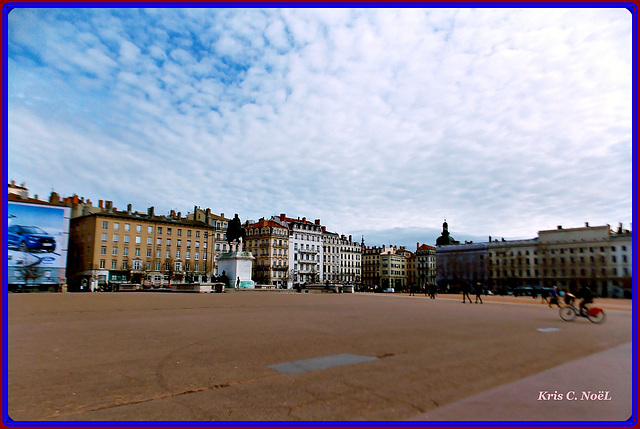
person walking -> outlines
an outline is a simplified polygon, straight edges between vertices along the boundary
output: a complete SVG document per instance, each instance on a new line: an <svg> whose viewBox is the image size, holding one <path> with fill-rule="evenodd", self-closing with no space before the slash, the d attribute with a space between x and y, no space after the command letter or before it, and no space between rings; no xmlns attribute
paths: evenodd
<svg viewBox="0 0 640 429"><path fill-rule="evenodd" d="M559 303L558 294L558 290L557 286L553 286L553 287L550 292L549 307L551 308L553 304L558 305L556 306L561 307Z"/></svg>
<svg viewBox="0 0 640 429"><path fill-rule="evenodd" d="M475 294L476 298L475 303L479 303L478 302L479 299L481 304L483 303L481 295L482 293L482 287L481 283L478 282L475 287Z"/></svg>
<svg viewBox="0 0 640 429"><path fill-rule="evenodd" d="M239 290L241 282L239 277L237 277L236 285L235 289L238 290Z"/></svg>
<svg viewBox="0 0 640 429"><path fill-rule="evenodd" d="M463 296L463 300L462 303L466 303L465 299L468 298L469 302L469 303L473 303L473 302L469 294L469 291L470 287L469 283L465 281L462 285Z"/></svg>

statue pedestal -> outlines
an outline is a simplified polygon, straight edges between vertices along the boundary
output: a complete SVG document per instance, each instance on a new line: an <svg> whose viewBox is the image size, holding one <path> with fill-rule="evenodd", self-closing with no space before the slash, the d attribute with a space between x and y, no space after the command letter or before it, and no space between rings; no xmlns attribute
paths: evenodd
<svg viewBox="0 0 640 429"><path fill-rule="evenodd" d="M235 288L237 283L237 279L240 278L240 289L255 289L255 282L251 279L252 273L252 265L254 258L250 252L238 251L222 253L218 258L218 272L222 273L223 270L229 279L229 285L225 285L225 287Z"/></svg>

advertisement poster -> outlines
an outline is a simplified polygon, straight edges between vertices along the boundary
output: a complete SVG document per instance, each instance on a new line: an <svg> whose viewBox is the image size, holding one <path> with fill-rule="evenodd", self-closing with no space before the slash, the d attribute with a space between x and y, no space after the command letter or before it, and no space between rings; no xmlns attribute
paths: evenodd
<svg viewBox="0 0 640 429"><path fill-rule="evenodd" d="M69 235L70 209L65 207L13 202L8 202L8 220L7 233L9 284L20 287L33 287L45 284L57 284L66 282L65 276Z"/></svg>

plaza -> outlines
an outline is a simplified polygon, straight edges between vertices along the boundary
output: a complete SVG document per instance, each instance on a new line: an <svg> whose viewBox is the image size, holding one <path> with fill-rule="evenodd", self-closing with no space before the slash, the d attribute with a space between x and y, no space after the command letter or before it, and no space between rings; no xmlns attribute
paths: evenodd
<svg viewBox="0 0 640 429"><path fill-rule="evenodd" d="M8 415L14 421L256 421L555 420L625 420L631 415L631 346L634 319L630 300L595 300L607 313L607 320L598 326L583 319L568 323L560 319L557 310L529 297L485 297L484 304L461 304L461 296L440 296L436 299L398 294L321 294L267 291L243 291L220 294L146 293L8 294L8 344ZM585 390L609 392L611 400L593 402L540 400L541 394ZM561 367L566 377L542 378ZM592 386L583 384L595 376Z"/></svg>

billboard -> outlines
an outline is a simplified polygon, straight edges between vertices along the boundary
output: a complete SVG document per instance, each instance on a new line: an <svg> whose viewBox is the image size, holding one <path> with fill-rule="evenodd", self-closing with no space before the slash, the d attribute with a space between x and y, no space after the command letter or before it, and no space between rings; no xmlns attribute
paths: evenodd
<svg viewBox="0 0 640 429"><path fill-rule="evenodd" d="M8 284L19 287L31 287L45 285L55 285L66 282L65 276L69 236L70 214L70 208L39 204L25 203L9 201L6 235L8 262Z"/></svg>

